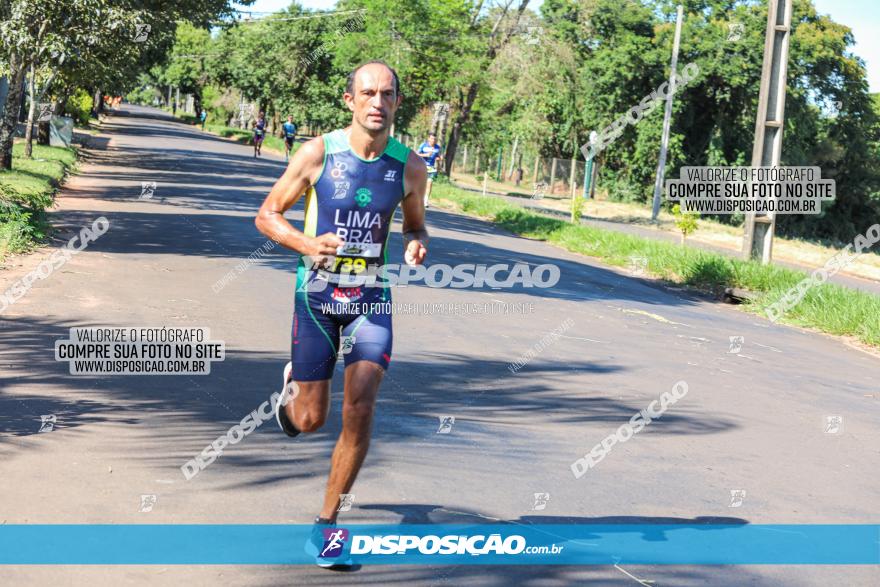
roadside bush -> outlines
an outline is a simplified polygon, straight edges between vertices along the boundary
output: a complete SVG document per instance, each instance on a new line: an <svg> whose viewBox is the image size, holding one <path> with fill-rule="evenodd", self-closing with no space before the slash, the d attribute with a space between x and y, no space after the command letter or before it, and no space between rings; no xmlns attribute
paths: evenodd
<svg viewBox="0 0 880 587"><path fill-rule="evenodd" d="M73 118L76 124L85 125L89 124L90 115L93 105L93 99L89 92L79 87L74 94L70 96L65 106L65 114Z"/></svg>

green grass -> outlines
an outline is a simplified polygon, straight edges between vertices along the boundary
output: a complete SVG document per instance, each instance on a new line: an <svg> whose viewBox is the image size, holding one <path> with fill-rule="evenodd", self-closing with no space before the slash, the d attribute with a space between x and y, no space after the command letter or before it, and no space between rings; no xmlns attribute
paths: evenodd
<svg viewBox="0 0 880 587"><path fill-rule="evenodd" d="M764 315L764 309L780 299L785 292L808 276L804 272L734 258L689 247L581 225L574 225L566 221L534 213L499 199L467 192L447 184L438 184L433 187L432 197L449 203L463 212L488 219L515 234L552 243L570 251L596 257L609 265L628 266L633 255L647 258L647 272L668 282L687 285L700 290L718 294L728 287L743 288L755 293L757 298L743 305L747 310ZM824 284L810 289L804 299L785 314L781 321L819 330L831 334L852 336L869 345L880 346L880 297L832 284Z"/></svg>
<svg viewBox="0 0 880 587"><path fill-rule="evenodd" d="M33 144L33 159L23 159L24 144L20 142L13 146L13 166L11 170L0 170L0 261L9 253L20 253L29 250L46 237L48 226L45 217L45 211L53 202L54 195L66 174L73 168L76 162L76 150L72 148L53 147Z"/></svg>

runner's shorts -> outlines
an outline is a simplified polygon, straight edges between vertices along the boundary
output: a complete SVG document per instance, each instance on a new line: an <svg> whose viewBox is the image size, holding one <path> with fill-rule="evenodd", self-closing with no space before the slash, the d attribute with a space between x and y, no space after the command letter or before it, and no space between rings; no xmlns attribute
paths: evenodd
<svg viewBox="0 0 880 587"><path fill-rule="evenodd" d="M339 287L324 280L314 272L300 266L298 270L292 329L292 376L294 381L315 381L331 379L338 355L343 357L346 366L365 359L387 370L391 359L392 347L391 289L370 286L350 287Z"/></svg>

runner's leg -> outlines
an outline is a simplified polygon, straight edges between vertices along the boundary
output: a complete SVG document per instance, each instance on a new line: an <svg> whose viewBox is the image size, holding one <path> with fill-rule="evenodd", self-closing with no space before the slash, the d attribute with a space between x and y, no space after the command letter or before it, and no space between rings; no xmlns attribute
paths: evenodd
<svg viewBox="0 0 880 587"><path fill-rule="evenodd" d="M306 433L315 431L322 427L329 413L330 405L330 379L320 381L296 381L299 391L293 401L288 402L284 408L288 418L300 432Z"/></svg>
<svg viewBox="0 0 880 587"><path fill-rule="evenodd" d="M309 432L317 430L324 424L330 409L330 382L336 362L339 345L339 327L332 316L327 315L320 311L321 298L310 300L308 294L308 287L301 287L303 277L298 270L291 338L291 376L298 388L298 395L284 406L284 413L299 432Z"/></svg>
<svg viewBox="0 0 880 587"><path fill-rule="evenodd" d="M429 206L429 197L432 189L433 179L429 176L427 182L425 194L424 199L424 204L426 208Z"/></svg>
<svg viewBox="0 0 880 587"><path fill-rule="evenodd" d="M340 503L340 494L349 493L364 460L369 446L375 402L384 371L379 365L370 361L359 361L346 367L345 372L345 386L342 419L342 430L333 453L323 508L320 513L321 518L335 521Z"/></svg>

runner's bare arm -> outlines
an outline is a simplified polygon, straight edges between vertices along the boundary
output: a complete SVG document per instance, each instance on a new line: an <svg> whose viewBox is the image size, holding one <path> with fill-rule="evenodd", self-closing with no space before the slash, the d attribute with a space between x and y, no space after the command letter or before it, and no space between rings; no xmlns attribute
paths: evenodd
<svg viewBox="0 0 880 587"><path fill-rule="evenodd" d="M410 152L405 169L404 184L406 192L401 205L403 216L403 230L405 253L405 261L411 265L417 265L423 262L427 252L428 235L425 223L424 197L427 186L427 167L423 160L414 153Z"/></svg>
<svg viewBox="0 0 880 587"><path fill-rule="evenodd" d="M318 179L323 165L324 152L323 139L318 137L307 142L295 153L281 178L277 181L261 206L255 219L255 225L261 233L285 247L309 256L333 255L342 243L341 239L331 232L317 237L309 237L293 227L283 216Z"/></svg>

